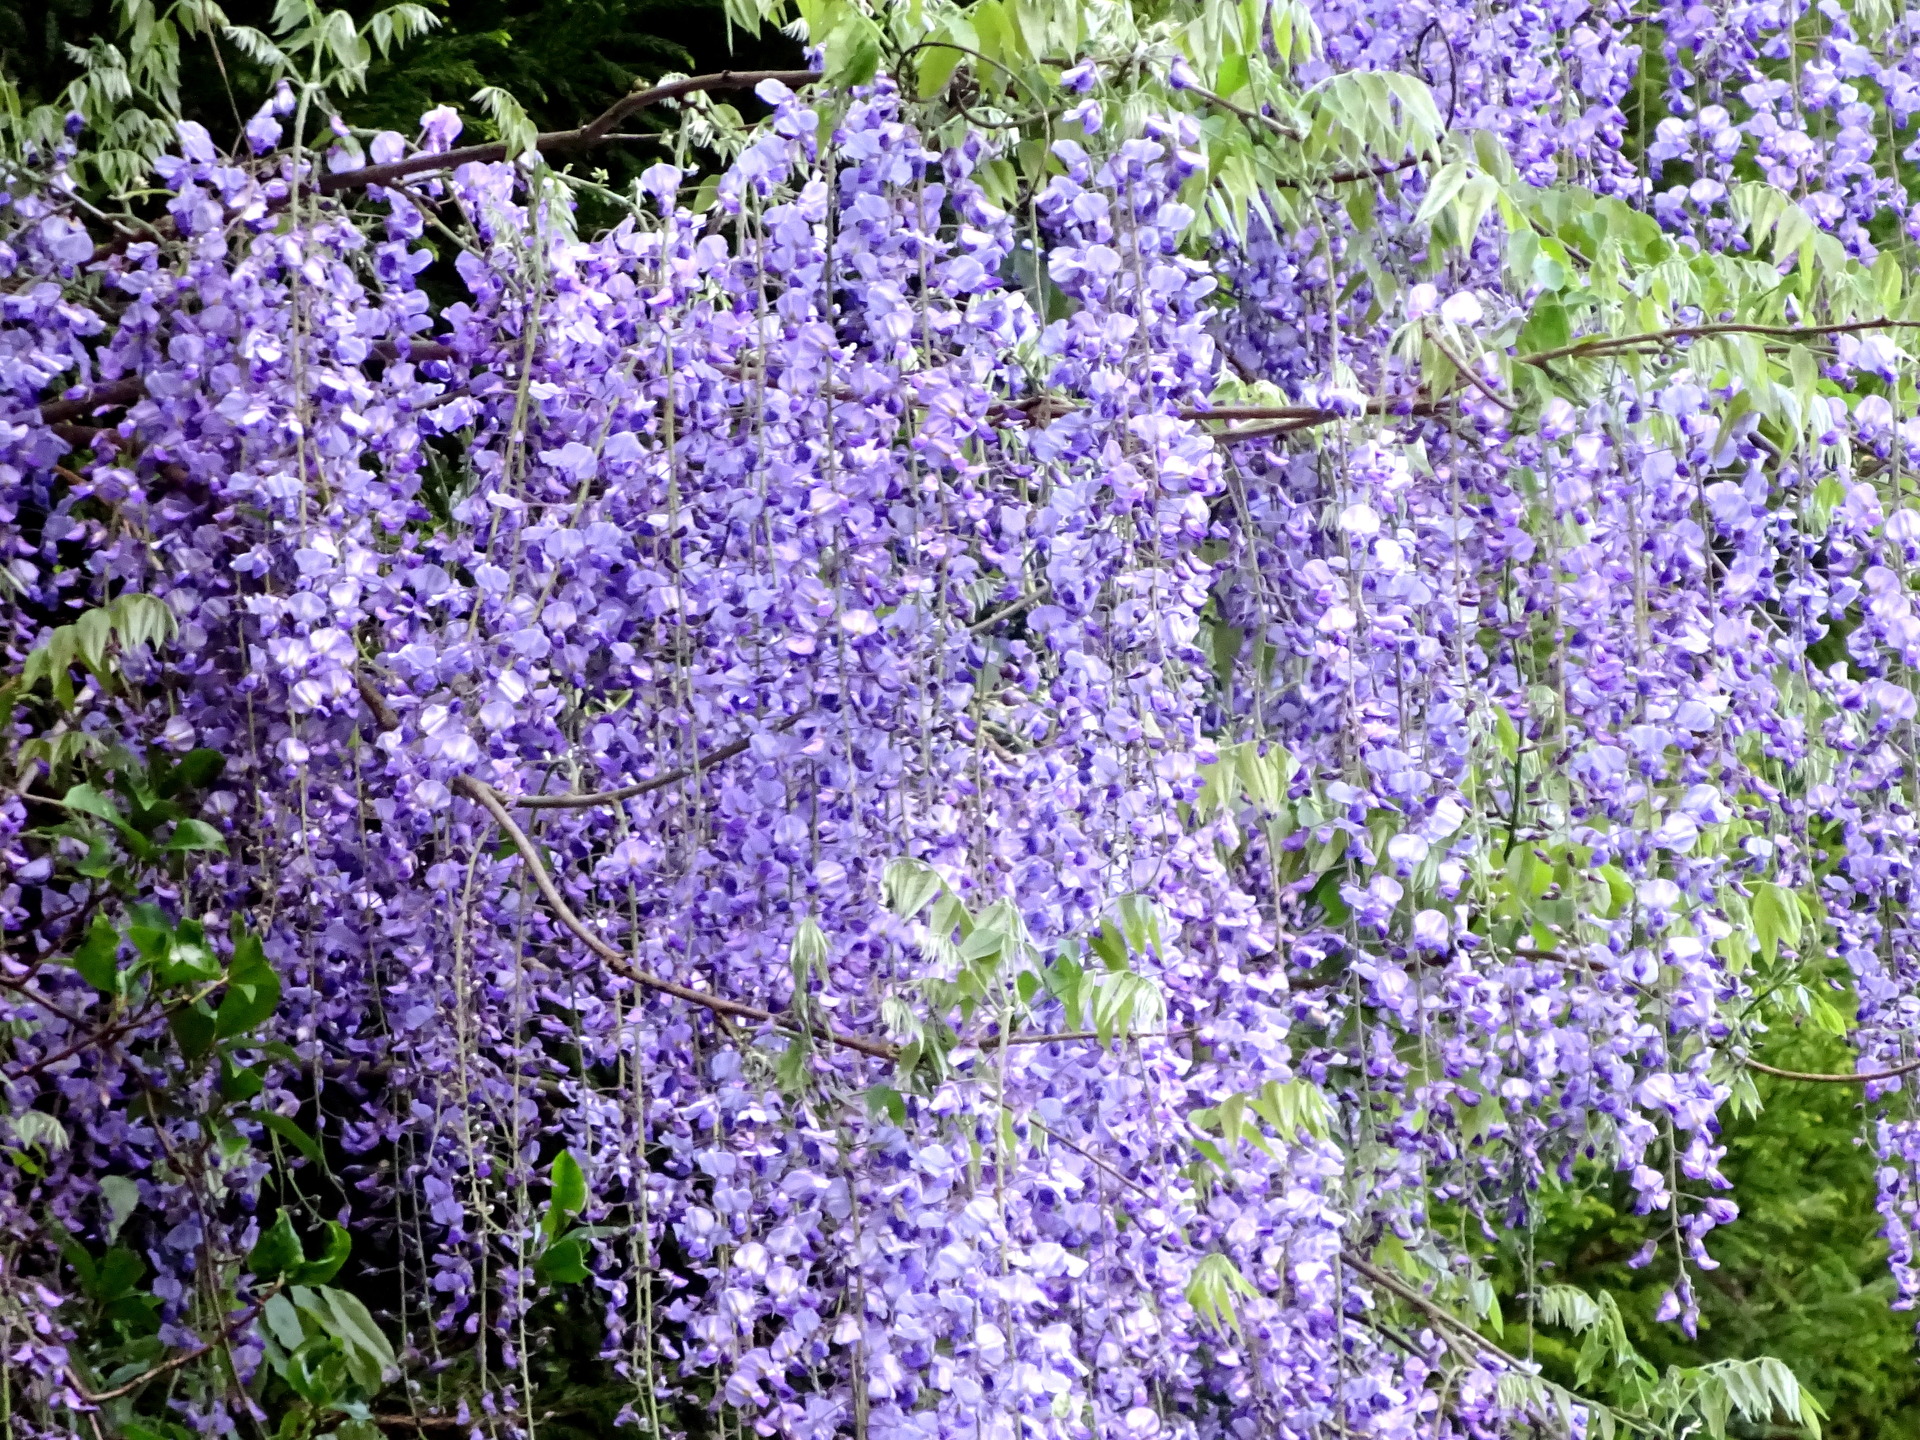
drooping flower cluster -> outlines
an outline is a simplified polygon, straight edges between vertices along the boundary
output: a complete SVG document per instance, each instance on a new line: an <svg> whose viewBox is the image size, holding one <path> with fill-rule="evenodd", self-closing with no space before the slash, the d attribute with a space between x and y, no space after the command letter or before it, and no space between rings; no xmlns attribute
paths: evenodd
<svg viewBox="0 0 1920 1440"><path fill-rule="evenodd" d="M534 1427L531 1375L555 1294L590 1295L634 1426L664 1434L707 1407L773 1435L1498 1435L1537 1412L1520 1366L1444 1309L1473 1279L1440 1214L1523 1227L1537 1186L1597 1158L1671 1221L1672 1315L1688 1324L1712 1229L1732 1220L1716 1120L1782 985L1810 1010L1845 976L1864 1072L1898 1067L1912 1031L1913 516L1901 479L1920 459L1906 355L1885 314L1776 358L1709 335L1717 301L1677 279L1654 361L1582 357L1529 318L1609 292L1605 271L1758 244L1713 194L1667 205L1624 166L1631 22L1582 8L1368 12L1323 6L1324 70L1425 67L1455 124L1498 136L1521 188L1575 178L1600 194L1514 277L1519 210L1473 223L1444 256L1419 175L1382 187L1366 226L1335 204L1192 245L1206 131L1181 114L1056 140L1046 181L1009 207L978 134L940 151L885 77L832 109L769 81L770 117L696 210L697 177L662 163L607 234L581 236L566 183L533 165L474 163L345 202L317 197L270 101L233 157L191 125L165 168L167 230L97 250L56 184L9 191L0 455L20 783L7 797L4 1337L23 1426L82 1434L96 1405L226 1434L261 1397L443 1410L485 1433ZM1726 179L1725 123L1687 95L1753 73L1782 18L1754 11L1670 31L1671 109L1647 155ZM1840 116L1801 214L1868 256L1864 226L1897 198ZM1882 1200L1910 1299L1913 1126L1888 1106ZM350 1231L350 1268L275 1257L281 1206ZM372 164L450 148L458 121L435 111L416 140L375 139ZM1750 97L1743 132L1788 155L1779 97ZM142 1372L201 1346L218 1361L162 1396ZM328 1336L373 1373L316 1380ZM113 1245L142 1268L129 1294L103 1289ZM1285 399L1230 409L1232 384ZM357 1313L400 1343L352 1338Z"/></svg>

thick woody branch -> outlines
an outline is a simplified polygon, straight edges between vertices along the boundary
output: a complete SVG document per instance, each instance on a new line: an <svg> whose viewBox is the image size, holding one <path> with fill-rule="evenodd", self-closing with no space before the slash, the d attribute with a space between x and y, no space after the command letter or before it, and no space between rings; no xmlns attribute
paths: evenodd
<svg viewBox="0 0 1920 1440"><path fill-rule="evenodd" d="M770 70L742 72L728 71L679 79L629 94L586 125L573 130L540 134L532 146L543 155L568 154L595 147L613 137L614 128L630 115L650 106L701 91L751 89L767 79L797 87L820 79L815 71ZM313 187L322 194L390 183L414 174L451 169L469 163L496 163L509 158L506 144L497 143L465 147L440 153L414 155L398 161L322 176Z"/></svg>
<svg viewBox="0 0 1920 1440"><path fill-rule="evenodd" d="M98 409L124 406L132 403L145 395L143 382L138 376L102 383L80 397L44 403L39 407L42 420L51 425L76 420Z"/></svg>

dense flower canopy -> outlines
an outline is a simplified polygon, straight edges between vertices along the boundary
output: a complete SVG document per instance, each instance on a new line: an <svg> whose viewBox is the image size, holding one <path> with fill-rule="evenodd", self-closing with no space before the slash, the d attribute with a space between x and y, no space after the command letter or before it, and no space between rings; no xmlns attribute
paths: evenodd
<svg viewBox="0 0 1920 1440"><path fill-rule="evenodd" d="M51 138L11 168L0 252L0 474L13 757L5 800L0 1322L17 1434L226 1434L289 1411L342 1436L447 1416L483 1434L535 1433L531 1376L556 1297L587 1297L639 1433L908 1436L1481 1436L1806 1413L1778 1366L1674 1377L1631 1414L1564 1395L1480 1333L1482 1240L1526 1229L1538 1187L1599 1165L1672 1223L1644 1261L1673 1274L1666 1317L1690 1326L1714 1230L1737 1217L1717 1133L1766 1028L1803 1020L1848 1035L1879 1118L1881 1203L1904 1301L1920 1297L1908 1066L1920 996L1913 904L1919 444L1904 293L1906 125L1920 103L1920 35L1872 5L1248 4L1149 24L1116 11L807 12L825 76L762 79L765 120L709 136L617 197L516 140L467 156L450 108L407 137L318 125L323 91L283 85L235 137L185 124L156 168L166 207L111 234ZM1601 1306L1541 1283L1542 1314L1601 1337Z"/></svg>

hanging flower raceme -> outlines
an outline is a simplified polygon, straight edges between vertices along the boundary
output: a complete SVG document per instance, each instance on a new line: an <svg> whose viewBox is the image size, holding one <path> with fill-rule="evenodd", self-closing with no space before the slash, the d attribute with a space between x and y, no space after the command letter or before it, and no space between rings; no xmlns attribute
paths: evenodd
<svg viewBox="0 0 1920 1440"><path fill-rule="evenodd" d="M1186 112L1105 120L1097 95L1042 146L941 131L884 75L842 94L761 83L768 114L720 173L651 166L608 231L586 234L567 180L537 163L456 152L452 112L325 156L276 147L293 100L268 102L232 157L191 124L163 165L167 226L97 251L53 180L9 192L0 461L19 783L0 807L9 1035L0 1330L35 1434L113 1422L221 1433L275 1407L529 1432L559 1307L584 1325L647 1435L728 1419L777 1435L1494 1435L1579 1406L1474 1328L1483 1279L1464 1231L1525 1231L1540 1188L1597 1166L1661 1222L1669 1317L1691 1327L1714 1229L1735 1221L1718 1128L1785 989L1851 1033L1881 1103L1882 1206L1910 1300L1913 1126L1898 1098L1920 979L1908 954L1914 661L1911 364L1886 274L1833 254L1831 323L1800 319L1816 226L1853 248L1897 181L1841 132L1822 153L1837 211L1698 194L1662 209L1621 156L1631 21L1518 8L1382 18L1325 6L1304 83L1423 66L1472 155L1349 174L1372 208L1274 194L1238 226L1212 207L1219 127ZM1746 86L1750 118L1675 110L1648 155L1719 176L1769 100ZM1760 62L1676 29L1722 90ZM1664 267L1627 324L1618 276Z"/></svg>

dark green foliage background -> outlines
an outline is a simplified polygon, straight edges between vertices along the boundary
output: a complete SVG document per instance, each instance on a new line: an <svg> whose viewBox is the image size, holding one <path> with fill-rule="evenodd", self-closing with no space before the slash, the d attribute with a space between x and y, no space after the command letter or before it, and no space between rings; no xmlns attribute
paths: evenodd
<svg viewBox="0 0 1920 1440"><path fill-rule="evenodd" d="M489 138L493 130L469 97L486 85L511 91L542 131L572 128L595 116L634 86L664 73L798 67L801 46L770 27L755 36L728 26L720 0L423 0L442 22L432 34L372 66L366 90L350 99L345 118L356 126L413 133L423 112L437 103L453 103L466 117L468 138ZM0 0L0 67L21 86L23 107L51 102L78 72L66 49L118 38L119 0ZM218 64L207 38L183 43L181 93L183 112L223 137L260 102L263 78L225 46ZM270 31L274 0L223 0L228 21ZM595 159L612 173L643 168L659 157L657 146L627 145ZM388 0L350 0L343 6L363 20ZM732 101L751 108L750 95ZM644 115L630 129L647 128Z"/></svg>
<svg viewBox="0 0 1920 1440"><path fill-rule="evenodd" d="M1735 1223L1712 1233L1707 1244L1720 1269L1696 1273L1703 1313L1698 1341L1689 1343L1675 1325L1655 1322L1652 1316L1672 1279L1671 1244L1656 1264L1636 1272L1626 1263L1647 1239L1666 1235L1668 1216L1635 1216L1627 1183L1606 1169L1544 1196L1533 1252L1540 1280L1614 1295L1636 1348L1657 1366L1691 1366L1714 1360L1772 1355L1789 1365L1830 1414L1825 1433L1836 1440L1902 1440L1920 1436L1920 1371L1914 1340L1915 1313L1890 1310L1894 1292L1875 1206L1874 1160L1858 1087L1780 1081L1756 1074L1763 1105L1760 1114L1728 1123L1726 1172L1743 1211ZM1829 1040L1782 1034L1765 1058L1775 1066L1818 1072L1850 1071L1852 1055ZM1528 1350L1523 1256L1507 1252L1498 1265L1509 1350ZM1572 1383L1574 1343L1544 1326L1532 1339L1533 1353L1561 1383Z"/></svg>

